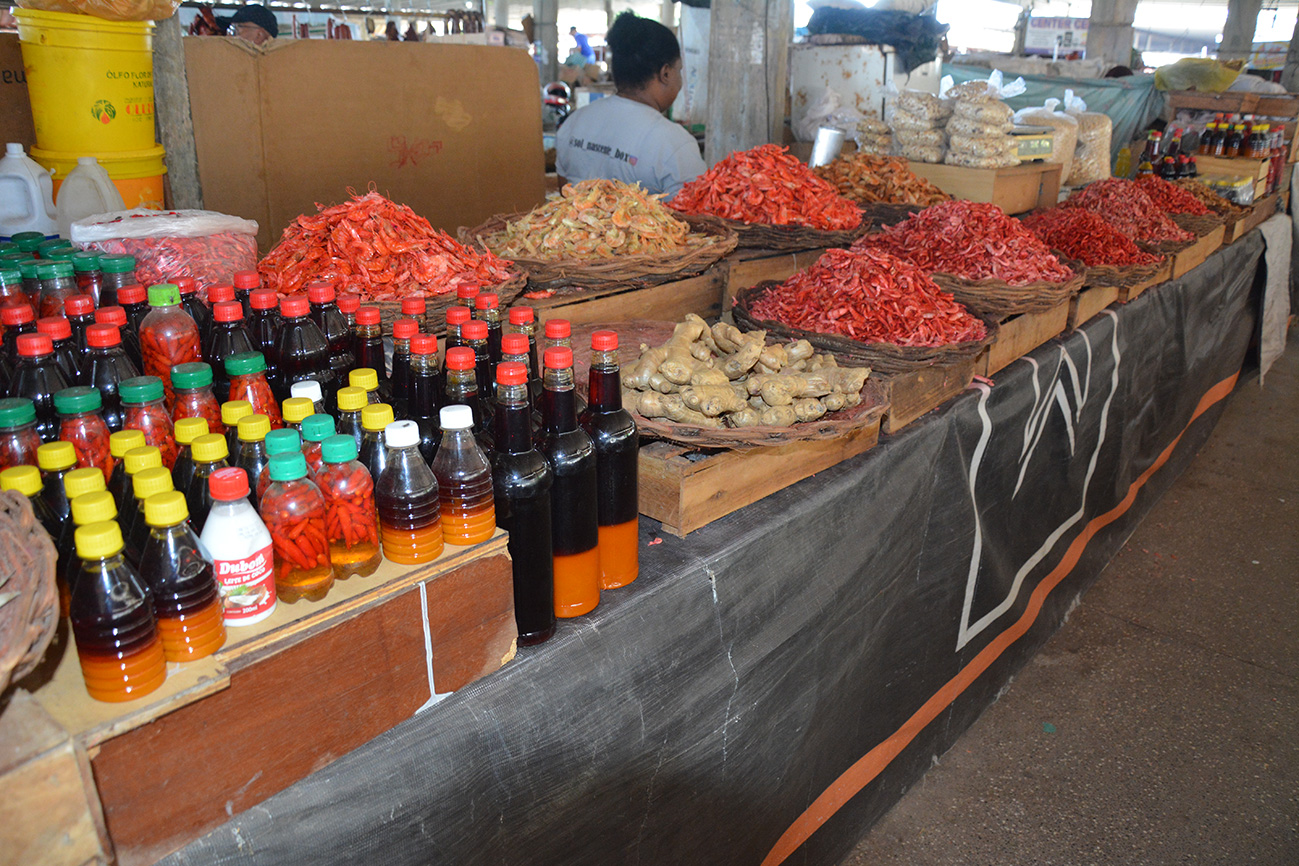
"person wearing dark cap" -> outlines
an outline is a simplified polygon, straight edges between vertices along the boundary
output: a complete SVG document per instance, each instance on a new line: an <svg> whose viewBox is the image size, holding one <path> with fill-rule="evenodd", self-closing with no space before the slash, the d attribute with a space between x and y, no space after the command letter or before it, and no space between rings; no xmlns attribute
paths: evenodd
<svg viewBox="0 0 1299 866"><path fill-rule="evenodd" d="M278 24L274 15L264 6L256 4L242 6L229 20L228 25L230 35L237 36L256 45L260 45L278 36Z"/></svg>

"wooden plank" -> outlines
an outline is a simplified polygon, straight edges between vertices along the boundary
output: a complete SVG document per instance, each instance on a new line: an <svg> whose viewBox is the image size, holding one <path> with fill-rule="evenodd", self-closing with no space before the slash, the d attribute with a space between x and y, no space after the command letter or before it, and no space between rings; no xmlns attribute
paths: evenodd
<svg viewBox="0 0 1299 866"><path fill-rule="evenodd" d="M1158 272L1145 281L1136 285L1120 287L1118 298L1119 303L1126 303L1133 300L1152 287L1167 281L1171 278L1174 257L1166 257L1163 265Z"/></svg>
<svg viewBox="0 0 1299 866"><path fill-rule="evenodd" d="M1066 330L1074 330L1080 325L1088 321L1107 307L1118 301L1119 289L1113 286L1097 286L1085 289L1070 299L1068 319L1066 325Z"/></svg>
<svg viewBox="0 0 1299 866"><path fill-rule="evenodd" d="M170 193L169 207L180 209L203 209L203 199L198 164L180 21L180 16L174 15L156 23L153 36L153 81L157 129L166 154L167 182Z"/></svg>
<svg viewBox="0 0 1299 866"><path fill-rule="evenodd" d="M1053 206L1057 203L1061 179L1062 165L1038 162L1024 163L1013 167L997 169L982 169L908 161L908 165L914 173L930 181L944 191L958 198L978 202L989 202L1012 214Z"/></svg>
<svg viewBox="0 0 1299 866"><path fill-rule="evenodd" d="M971 357L952 364L930 366L908 373L886 378L889 386L890 408L884 419L882 431L889 434L896 433L908 424L960 393L972 382L975 372L976 358Z"/></svg>
<svg viewBox="0 0 1299 866"><path fill-rule="evenodd" d="M641 513L660 521L666 530L676 535L683 536L743 507L873 447L878 439L880 424L876 422L840 438L789 443L781 446L757 447L742 451L692 452L670 443L654 442L640 448L639 499Z"/></svg>
<svg viewBox="0 0 1299 866"><path fill-rule="evenodd" d="M1001 324L997 340L982 353L976 362L975 368L977 375L990 376L1064 331L1068 322L1071 300L1065 300L1052 309L1043 312L1023 314L1007 320Z"/></svg>
<svg viewBox="0 0 1299 866"><path fill-rule="evenodd" d="M560 296L535 302L520 298L519 303L534 306L538 320L542 322L554 318L564 318L575 324L640 320L681 321L687 313L694 312L706 318L718 316L721 311L722 297L726 283L726 264L720 263L699 276L650 287L597 293L568 300Z"/></svg>
<svg viewBox="0 0 1299 866"><path fill-rule="evenodd" d="M1202 263L1221 246L1225 231L1225 226L1218 226L1208 234L1200 238L1191 246L1175 254L1173 263L1172 278L1179 278Z"/></svg>
<svg viewBox="0 0 1299 866"><path fill-rule="evenodd" d="M772 254L768 252L752 250L737 252L728 258L728 277L722 302L722 312L731 310L736 292L765 281L784 281L797 272L815 263L825 252L824 248L810 250Z"/></svg>
<svg viewBox="0 0 1299 866"><path fill-rule="evenodd" d="M793 21L787 0L736 0L712 5L710 16L710 43L707 89L705 160L710 166L731 153L782 139L788 98L788 46L793 37Z"/></svg>

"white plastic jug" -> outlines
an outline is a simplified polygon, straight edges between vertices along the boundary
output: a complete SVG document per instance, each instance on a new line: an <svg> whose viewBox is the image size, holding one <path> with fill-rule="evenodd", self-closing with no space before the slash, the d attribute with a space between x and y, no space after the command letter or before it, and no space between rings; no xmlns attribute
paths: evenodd
<svg viewBox="0 0 1299 866"><path fill-rule="evenodd" d="M25 154L21 143L9 142L6 146L5 156L0 159L0 237L8 238L19 232L38 231L52 237L58 230L53 199L52 180L48 171Z"/></svg>
<svg viewBox="0 0 1299 866"><path fill-rule="evenodd" d="M120 193L105 170L95 157L79 157L76 166L63 181L60 187L56 205L57 224L60 237L70 239L70 226L75 221L89 216L125 210L125 205Z"/></svg>

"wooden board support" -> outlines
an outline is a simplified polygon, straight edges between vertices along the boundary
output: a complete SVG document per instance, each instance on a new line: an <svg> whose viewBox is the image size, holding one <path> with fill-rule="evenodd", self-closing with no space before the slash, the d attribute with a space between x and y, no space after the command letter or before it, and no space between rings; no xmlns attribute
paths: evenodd
<svg viewBox="0 0 1299 866"><path fill-rule="evenodd" d="M167 205L179 209L203 209L203 197L200 179L179 14L174 14L167 19L157 22L153 36L154 66L153 82L159 142L165 147L167 170L166 185L170 194Z"/></svg>
<svg viewBox="0 0 1299 866"><path fill-rule="evenodd" d="M982 169L909 161L908 165L915 174L932 182L942 190L957 198L978 202L991 202L1010 214L1056 206L1059 195L1062 165L1036 162L1000 169Z"/></svg>
<svg viewBox="0 0 1299 866"><path fill-rule="evenodd" d="M978 375L989 376L1063 332L1067 326L1071 300L1067 300L1044 312L1023 314L1007 320L1001 324L997 340L978 357L974 368Z"/></svg>
<svg viewBox="0 0 1299 866"><path fill-rule="evenodd" d="M637 320L681 321L688 312L694 312L706 318L720 316L727 275L727 266L723 261L698 276L647 288L614 288L572 296L558 295L551 298L532 300L520 297L515 304L533 306L540 322L555 318L567 319L575 324L598 322L621 322Z"/></svg>
<svg viewBox="0 0 1299 866"><path fill-rule="evenodd" d="M737 251L727 258L728 276L722 303L723 312L730 310L736 293L765 281L784 281L798 271L806 268L815 263L825 252L824 247L804 251L773 254L765 251L751 250Z"/></svg>
<svg viewBox="0 0 1299 866"><path fill-rule="evenodd" d="M710 166L733 152L781 140L788 97L788 48L793 36L793 19L788 2L777 0L735 0L731 2L712 4L710 16L710 46L708 64L705 159Z"/></svg>
<svg viewBox="0 0 1299 866"><path fill-rule="evenodd" d="M1080 325L1088 321L1110 305L1118 302L1119 290L1116 286L1097 286L1087 288L1070 298L1068 315L1066 325L1066 330L1074 330Z"/></svg>
<svg viewBox="0 0 1299 866"><path fill-rule="evenodd" d="M952 364L928 366L906 374L880 378L887 381L891 406L882 423L882 431L889 434L896 433L908 424L960 393L971 383L975 374L976 358L972 357Z"/></svg>
<svg viewBox="0 0 1299 866"><path fill-rule="evenodd" d="M1222 245L1225 232L1225 226L1218 226L1208 234L1200 238L1191 246L1175 254L1173 258L1172 273L1172 278L1179 278L1203 262Z"/></svg>
<svg viewBox="0 0 1299 866"><path fill-rule="evenodd" d="M1118 297L1119 303L1126 303L1133 300L1149 289L1171 279L1174 257L1166 257L1164 264L1157 273L1145 281L1135 285L1120 287Z"/></svg>

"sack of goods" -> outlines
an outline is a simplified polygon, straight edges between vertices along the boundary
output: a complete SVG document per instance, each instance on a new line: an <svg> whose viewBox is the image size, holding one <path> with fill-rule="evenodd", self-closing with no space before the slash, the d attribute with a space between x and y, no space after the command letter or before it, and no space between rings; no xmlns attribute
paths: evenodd
<svg viewBox="0 0 1299 866"><path fill-rule="evenodd" d="M1056 99L1046 99L1044 105L1022 109L1014 114L1014 121L1021 125L1047 127L1051 129L1053 134L1052 155L1046 159L1047 163L1062 165L1061 180L1062 184L1068 185L1073 169L1075 157L1075 148L1079 133L1079 124L1076 117L1065 112L1057 110L1060 101Z"/></svg>
<svg viewBox="0 0 1299 866"><path fill-rule="evenodd" d="M1086 103L1080 98L1075 96L1072 90L1065 90L1065 114L1075 119L1077 123L1077 147L1073 160L1072 170L1066 174L1065 184L1069 186L1080 186L1110 177L1110 163L1113 128L1112 119L1106 114L1087 111Z"/></svg>
<svg viewBox="0 0 1299 866"><path fill-rule="evenodd" d="M890 128L887 124L877 118L869 117L858 122L855 139L859 151L864 153L881 156L890 155L893 145L893 139Z"/></svg>
<svg viewBox="0 0 1299 866"><path fill-rule="evenodd" d="M984 82L968 82L951 89L963 93L956 98L952 116L947 125L949 140L945 160L946 164L977 168L993 168L1010 167L1018 164L1018 142L1006 132L1013 126L1013 111L999 99L986 93L968 93L963 88Z"/></svg>

